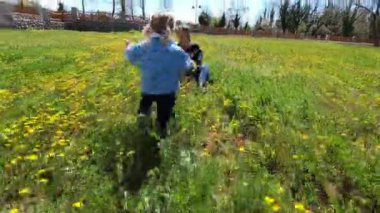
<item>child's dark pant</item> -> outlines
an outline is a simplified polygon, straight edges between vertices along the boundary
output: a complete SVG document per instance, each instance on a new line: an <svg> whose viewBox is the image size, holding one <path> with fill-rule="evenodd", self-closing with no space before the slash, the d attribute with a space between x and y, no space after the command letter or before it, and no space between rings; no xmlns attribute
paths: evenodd
<svg viewBox="0 0 380 213"><path fill-rule="evenodd" d="M173 112L173 110L175 103L175 101L176 97L174 92L170 94L153 95L149 94L142 94L142 96L138 113L146 114L147 116L150 112L150 109L154 101L157 105L157 121L160 126L161 129L166 129L167 125L168 122Z"/></svg>

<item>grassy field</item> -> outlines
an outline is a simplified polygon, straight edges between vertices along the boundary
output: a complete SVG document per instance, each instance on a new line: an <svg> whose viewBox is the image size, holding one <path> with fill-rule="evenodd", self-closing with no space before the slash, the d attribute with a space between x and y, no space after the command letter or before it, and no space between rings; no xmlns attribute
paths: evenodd
<svg viewBox="0 0 380 213"><path fill-rule="evenodd" d="M0 212L147 212L379 212L380 198L380 50L374 48L308 41L280 40L198 35L193 37L204 49L207 63L211 66L213 83L204 94L192 82L184 84L176 105L176 120L171 126L171 136L163 141L159 157L147 148L154 139L140 134L135 124L139 95L139 70L123 60L124 37L134 40L140 39L140 33L118 34L86 33L63 31L1 31L0 38ZM134 170L134 160L138 153L145 158L141 159L143 173Z"/></svg>

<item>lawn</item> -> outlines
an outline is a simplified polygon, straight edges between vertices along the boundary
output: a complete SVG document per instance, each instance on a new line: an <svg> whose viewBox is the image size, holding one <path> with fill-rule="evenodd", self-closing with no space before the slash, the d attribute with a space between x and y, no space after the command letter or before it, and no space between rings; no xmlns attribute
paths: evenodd
<svg viewBox="0 0 380 213"><path fill-rule="evenodd" d="M144 136L135 125L139 96L139 70L123 59L124 37L136 41L141 38L140 33L87 33L64 31L16 31L0 30L0 212L119 212L125 210L132 212L372 212L379 211L380 199L380 50L375 48L322 42L197 35L193 39L200 43L206 55L205 60L211 67L213 83L206 92L199 90L193 82L183 84L177 100L175 121L171 125L171 135L161 143L161 150L158 156L148 148L156 141L153 136ZM140 156L139 166L136 171L136 156Z"/></svg>

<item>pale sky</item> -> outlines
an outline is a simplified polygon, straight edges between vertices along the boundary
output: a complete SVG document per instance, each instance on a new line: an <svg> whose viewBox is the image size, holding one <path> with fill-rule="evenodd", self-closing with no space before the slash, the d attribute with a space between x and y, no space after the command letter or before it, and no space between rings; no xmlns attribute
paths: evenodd
<svg viewBox="0 0 380 213"><path fill-rule="evenodd" d="M202 11L200 10L207 8L211 12L213 16L220 16L223 11L223 7L229 8L231 4L242 5L248 9L245 13L244 17L244 21L248 20L252 26L254 22L264 9L265 3L272 0L198 0L198 4L202 6L202 8L198 10L198 14ZM194 22L195 18L195 12L192 8L197 0L173 0L173 6L170 12L174 15L176 19L185 20ZM85 0L86 7L86 11L112 11L112 0ZM154 13L160 11L160 2L163 0L146 0L146 9L148 16ZM43 0L39 0L40 4L45 7L52 9L56 9L57 5L60 0ZM62 0L66 8L69 9L73 6L81 10L81 0ZM137 14L141 14L141 9L136 5L135 10ZM18 1L16 0L7 0L10 1ZM117 4L118 9L121 7ZM136 3L140 0L135 0Z"/></svg>

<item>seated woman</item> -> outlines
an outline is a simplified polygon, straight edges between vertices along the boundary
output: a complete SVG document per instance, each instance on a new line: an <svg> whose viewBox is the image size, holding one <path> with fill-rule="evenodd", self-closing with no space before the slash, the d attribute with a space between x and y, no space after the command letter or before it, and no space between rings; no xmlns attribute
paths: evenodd
<svg viewBox="0 0 380 213"><path fill-rule="evenodd" d="M208 65L203 65L203 53L199 45L195 43L191 43L191 38L189 28L185 26L180 26L177 31L178 44L190 57L194 62L196 66L194 70L189 70L187 74L188 75L192 75L195 79L197 83L200 87L205 87L209 81L209 69Z"/></svg>

